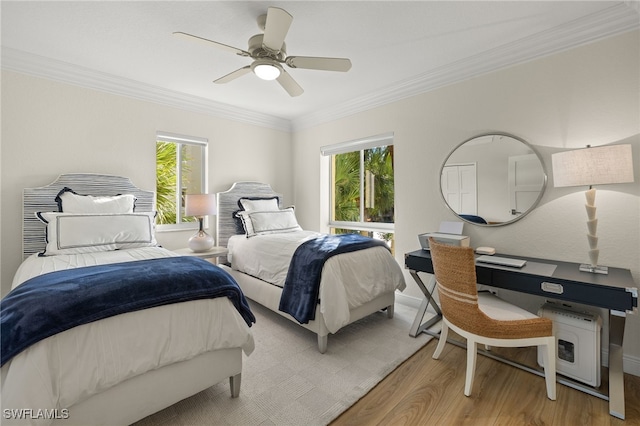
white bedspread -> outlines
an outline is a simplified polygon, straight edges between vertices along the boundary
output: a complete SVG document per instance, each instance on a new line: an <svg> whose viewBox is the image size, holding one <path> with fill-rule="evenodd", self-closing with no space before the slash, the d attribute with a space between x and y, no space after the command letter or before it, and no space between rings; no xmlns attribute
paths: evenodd
<svg viewBox="0 0 640 426"><path fill-rule="evenodd" d="M161 247L145 247L139 248L82 254L63 255L39 257L36 253L29 257L20 265L14 276L12 287L13 288L26 280L45 273L69 269L86 266L91 266L123 262L166 257L178 256L177 254Z"/></svg>
<svg viewBox="0 0 640 426"><path fill-rule="evenodd" d="M283 288L285 281L290 261L297 247L306 241L322 235L316 232L308 231L298 231L265 235L260 235L249 238L243 235L236 235L229 238L228 245L229 253L228 257L233 269L246 273Z"/></svg>
<svg viewBox="0 0 640 426"><path fill-rule="evenodd" d="M323 268L320 287L320 308L329 332L334 333L349 322L350 317L349 310L360 306L385 293L396 290L402 291L406 286L401 268L387 249L383 247L374 247L368 249L337 255L328 259ZM310 231L293 232L255 236L250 238L240 235L233 236L229 239L228 246L232 268L283 288L291 258L297 247L304 242L321 234Z"/></svg>
<svg viewBox="0 0 640 426"><path fill-rule="evenodd" d="M169 364L190 359L204 352L223 348L242 347L247 356L254 350L254 342L250 329L228 298L214 298L173 304L124 314L76 327L36 343L2 366L2 409L60 409L68 407L127 379ZM76 267L170 256L176 255L168 250L156 248L141 248L88 255L69 255L49 257L32 256L26 260L17 272L13 285L15 287L28 278L47 272Z"/></svg>

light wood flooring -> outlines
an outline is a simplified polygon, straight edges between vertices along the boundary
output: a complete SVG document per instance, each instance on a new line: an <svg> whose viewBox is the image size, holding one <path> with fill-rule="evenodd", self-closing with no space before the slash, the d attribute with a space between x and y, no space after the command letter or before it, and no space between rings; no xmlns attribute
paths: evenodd
<svg viewBox="0 0 640 426"><path fill-rule="evenodd" d="M640 377L625 374L626 421L609 416L608 402L560 384L557 385L557 401L551 401L547 398L544 378L526 372L480 355L477 360L475 379L471 397L463 395L466 364L466 350L448 343L439 361L431 359L438 340L432 339L429 343L401 365L359 401L331 423L331 426L356 425L512 425L600 425L631 426L640 425ZM536 357L535 348L511 349L493 348L526 365L534 365ZM602 389L607 389L607 370L603 369Z"/></svg>

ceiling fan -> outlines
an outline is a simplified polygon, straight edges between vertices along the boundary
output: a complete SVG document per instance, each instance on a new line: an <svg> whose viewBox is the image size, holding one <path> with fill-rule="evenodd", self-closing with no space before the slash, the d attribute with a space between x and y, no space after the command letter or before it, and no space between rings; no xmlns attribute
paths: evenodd
<svg viewBox="0 0 640 426"><path fill-rule="evenodd" d="M173 32L174 35L206 43L236 54L240 56L249 57L254 61L250 64L213 81L219 84L227 83L252 71L260 78L266 80L276 80L292 97L301 95L304 91L300 85L285 70L282 64L286 64L289 68L296 68L346 72L351 68L351 61L346 58L339 58L296 56L286 56L286 45L284 40L291 25L293 17L283 9L275 7L269 7L267 13L258 17L258 25L263 32L249 38L247 51L201 37L182 32Z"/></svg>

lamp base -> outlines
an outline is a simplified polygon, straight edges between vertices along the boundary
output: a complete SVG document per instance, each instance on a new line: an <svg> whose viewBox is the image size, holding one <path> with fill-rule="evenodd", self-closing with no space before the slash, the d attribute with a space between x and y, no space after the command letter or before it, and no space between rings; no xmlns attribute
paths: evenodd
<svg viewBox="0 0 640 426"><path fill-rule="evenodd" d="M194 252L204 252L210 250L214 245L214 240L212 236L203 231L199 231L189 239L188 247Z"/></svg>
<svg viewBox="0 0 640 426"><path fill-rule="evenodd" d="M581 264L579 268L580 271L593 273L600 274L608 274L608 267L606 266L600 266L598 265L594 266L590 264Z"/></svg>

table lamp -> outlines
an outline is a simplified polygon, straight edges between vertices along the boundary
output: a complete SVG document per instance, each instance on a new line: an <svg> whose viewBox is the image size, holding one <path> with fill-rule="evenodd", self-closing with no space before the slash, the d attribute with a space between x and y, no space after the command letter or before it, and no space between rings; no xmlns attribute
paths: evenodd
<svg viewBox="0 0 640 426"><path fill-rule="evenodd" d="M589 186L589 189L585 192L587 217L587 237L590 249L589 254L590 263L580 265L580 271L603 274L608 274L608 268L597 265L599 253L597 232L597 222L595 202L596 190L591 185L627 183L634 182L632 154L632 148L630 144L623 145L609 145L563 152L552 154L552 162L554 187Z"/></svg>
<svg viewBox="0 0 640 426"><path fill-rule="evenodd" d="M216 208L215 194L187 194L185 197L185 216L193 216L197 218L199 222L199 231L189 239L189 248L195 252L203 252L212 248L214 244L214 238L205 232L203 226L203 220L205 215L214 215L217 213Z"/></svg>

